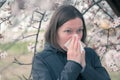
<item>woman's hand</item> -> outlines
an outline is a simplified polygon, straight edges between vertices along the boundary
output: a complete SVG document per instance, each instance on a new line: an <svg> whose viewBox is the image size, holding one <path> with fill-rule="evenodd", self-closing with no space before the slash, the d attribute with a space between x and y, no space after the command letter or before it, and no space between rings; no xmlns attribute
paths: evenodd
<svg viewBox="0 0 120 80"><path fill-rule="evenodd" d="M81 46L79 39L77 35L75 36L73 36L71 40L70 45L68 47L67 56L67 60L71 60L76 62L80 64L81 64L82 67L85 67L86 64L85 59L85 53L83 50L81 54L81 49L80 44Z"/></svg>

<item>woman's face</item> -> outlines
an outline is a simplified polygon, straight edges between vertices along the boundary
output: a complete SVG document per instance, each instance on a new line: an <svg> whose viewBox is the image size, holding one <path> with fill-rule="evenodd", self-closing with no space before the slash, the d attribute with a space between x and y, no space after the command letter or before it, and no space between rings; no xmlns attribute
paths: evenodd
<svg viewBox="0 0 120 80"><path fill-rule="evenodd" d="M76 19L72 19L63 24L58 30L58 43L62 49L66 50L65 46L64 45L68 40L72 38L73 35L78 35L79 39L81 40L83 34L82 30L83 32L83 23L81 19L79 18L74 18Z"/></svg>

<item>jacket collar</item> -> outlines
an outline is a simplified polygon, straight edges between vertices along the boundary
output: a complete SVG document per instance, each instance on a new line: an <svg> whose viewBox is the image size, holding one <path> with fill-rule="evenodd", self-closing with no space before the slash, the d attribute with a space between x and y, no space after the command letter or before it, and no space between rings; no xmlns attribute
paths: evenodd
<svg viewBox="0 0 120 80"><path fill-rule="evenodd" d="M44 48L44 50L49 50L62 55L66 55L67 52L63 50L58 49L54 46L48 43L45 43Z"/></svg>

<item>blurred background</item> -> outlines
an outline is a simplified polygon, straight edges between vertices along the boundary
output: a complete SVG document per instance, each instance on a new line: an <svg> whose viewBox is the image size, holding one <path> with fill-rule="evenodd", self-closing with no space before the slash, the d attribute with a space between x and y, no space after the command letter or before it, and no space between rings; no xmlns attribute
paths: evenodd
<svg viewBox="0 0 120 80"><path fill-rule="evenodd" d="M111 80L120 80L120 1L118 0L0 0L0 80L32 80L31 72L32 62L33 61L35 53L42 50L44 46L44 32L45 32L52 14L55 10L58 7L63 4L69 4L75 6L83 15L84 16L87 29L87 40L85 44L89 47L93 48L98 54L99 55L103 65L107 70L110 74Z"/></svg>

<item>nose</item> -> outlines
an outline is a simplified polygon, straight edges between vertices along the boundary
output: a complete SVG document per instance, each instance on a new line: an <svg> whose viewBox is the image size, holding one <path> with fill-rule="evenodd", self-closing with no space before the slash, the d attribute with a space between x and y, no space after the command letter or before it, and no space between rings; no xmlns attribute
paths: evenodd
<svg viewBox="0 0 120 80"><path fill-rule="evenodd" d="M81 38L80 34L76 34L76 33L71 36L77 36L79 40L80 38L81 40Z"/></svg>

